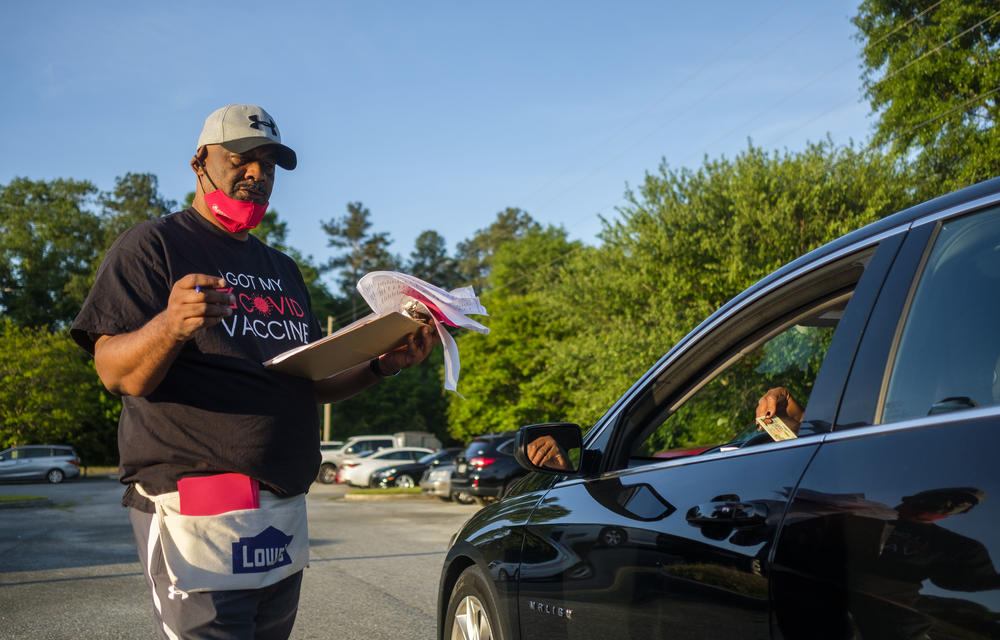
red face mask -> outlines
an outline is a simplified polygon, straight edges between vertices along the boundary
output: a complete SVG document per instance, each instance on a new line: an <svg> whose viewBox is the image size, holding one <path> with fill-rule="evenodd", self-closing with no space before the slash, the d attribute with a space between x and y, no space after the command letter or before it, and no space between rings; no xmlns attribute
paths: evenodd
<svg viewBox="0 0 1000 640"><path fill-rule="evenodd" d="M255 228L261 221L267 209L269 203L259 204L249 201L244 201L233 199L218 189L204 195L205 202L216 219L229 231L234 233Z"/></svg>

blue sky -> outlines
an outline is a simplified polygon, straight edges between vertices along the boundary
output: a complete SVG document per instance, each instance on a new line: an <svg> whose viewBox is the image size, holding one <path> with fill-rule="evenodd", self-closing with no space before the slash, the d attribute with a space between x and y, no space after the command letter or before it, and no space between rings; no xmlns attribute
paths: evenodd
<svg viewBox="0 0 1000 640"><path fill-rule="evenodd" d="M285 143L298 151L299 169L279 172L270 204L290 226L290 245L322 262L330 253L319 221L345 215L347 202L361 201L372 211L373 230L390 232L393 252L407 257L419 232L433 228L445 237L450 249L493 221L497 212L511 205L523 208L542 223L565 226L571 236L594 244L602 216L612 219L628 184L636 185L664 159L673 167L698 167L704 157L735 156L751 139L766 149L796 149L828 135L837 143L867 141L872 122L861 92L853 2L783 0L692 2L296 2L89 2L6 0L0 54L3 71L1 184L14 177L87 179L106 190L126 171L155 173L165 196L180 201L195 185L188 163L205 116L233 101L259 103L277 119Z"/></svg>

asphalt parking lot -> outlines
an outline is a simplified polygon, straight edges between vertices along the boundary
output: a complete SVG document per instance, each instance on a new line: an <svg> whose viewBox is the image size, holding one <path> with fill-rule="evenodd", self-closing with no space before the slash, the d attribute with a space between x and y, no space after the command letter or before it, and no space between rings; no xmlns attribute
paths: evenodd
<svg viewBox="0 0 1000 640"><path fill-rule="evenodd" d="M122 638L127 639L154 638L150 600L135 550L126 511L119 506L121 486L109 478L89 478L61 484L0 484L0 494L42 495L50 500L49 506L0 510L0 639ZM350 502L344 500L343 486L314 484L307 501L310 521L310 565L305 574L299 614L292 639L364 638L375 640L429 639L434 637L437 581L449 537L479 508L417 497L401 500Z"/></svg>

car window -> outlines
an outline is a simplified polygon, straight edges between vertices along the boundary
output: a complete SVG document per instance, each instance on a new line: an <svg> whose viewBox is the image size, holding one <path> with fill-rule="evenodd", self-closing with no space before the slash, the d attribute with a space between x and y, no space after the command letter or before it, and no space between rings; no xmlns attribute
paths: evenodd
<svg viewBox="0 0 1000 640"><path fill-rule="evenodd" d="M497 448L497 452L500 453L510 455L514 455L514 440L512 439L504 442Z"/></svg>
<svg viewBox="0 0 1000 640"><path fill-rule="evenodd" d="M745 303L685 347L685 351L646 382L617 421L618 436L606 466L613 469L773 442L774 438L755 423L757 404L769 389L782 388L805 410L801 425L788 419L792 437L828 431L831 422L809 418L809 400L837 328L858 283L877 247L870 248L801 274Z"/></svg>
<svg viewBox="0 0 1000 640"><path fill-rule="evenodd" d="M994 208L944 223L936 236L910 300L905 320L902 324L882 406L882 423L973 408L1000 404L1000 295L1000 217Z"/></svg>
<svg viewBox="0 0 1000 640"><path fill-rule="evenodd" d="M37 458L46 457L50 454L48 452L49 450L45 448L40 448L32 447L21 450L21 458Z"/></svg>
<svg viewBox="0 0 1000 640"><path fill-rule="evenodd" d="M716 446L729 444L735 449L750 443L774 441L755 424L757 403L769 389L782 387L803 407L807 407L812 386L831 341L836 323L847 301L845 296L796 319L792 325L784 329L721 371L679 407L662 415L650 416L654 423L647 428L649 435L637 442L630 457L647 459L680 457L697 454Z"/></svg>
<svg viewBox="0 0 1000 640"><path fill-rule="evenodd" d="M489 451L490 447L488 442L483 440L473 440L468 446L465 451L464 456L468 459L481 455Z"/></svg>

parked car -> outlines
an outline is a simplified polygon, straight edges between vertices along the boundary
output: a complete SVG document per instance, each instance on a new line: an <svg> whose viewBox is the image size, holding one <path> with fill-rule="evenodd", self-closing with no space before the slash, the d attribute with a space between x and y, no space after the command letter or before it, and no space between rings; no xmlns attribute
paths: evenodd
<svg viewBox="0 0 1000 640"><path fill-rule="evenodd" d="M389 467L377 470L371 476L370 485L374 487L399 487L406 488L415 487L425 472L429 469L436 468L441 465L449 465L462 448L446 448L422 457L414 462L395 464Z"/></svg>
<svg viewBox="0 0 1000 640"><path fill-rule="evenodd" d="M344 446L344 441L338 440L333 440L329 441L321 441L320 446L320 451L323 452L331 451L339 449Z"/></svg>
<svg viewBox="0 0 1000 640"><path fill-rule="evenodd" d="M575 424L535 425L519 430L515 453L531 473L513 486L504 499L477 512L455 537L447 553L440 580L438 616L439 638L487 637L504 639L646 637L778 638L1000 638L1000 477L995 462L1000 436L1000 178L908 209L840 238L788 264L733 298L686 336L630 388L584 436ZM758 398L774 387L784 387L805 410L790 439L777 441L754 425ZM555 447L567 464L542 466L529 450L539 443ZM667 459L655 456L674 441L704 451Z"/></svg>
<svg viewBox="0 0 1000 640"><path fill-rule="evenodd" d="M0 480L31 479L44 479L51 483L60 483L65 479L79 477L81 460L72 446L60 445L24 445L0 451Z"/></svg>
<svg viewBox="0 0 1000 640"><path fill-rule="evenodd" d="M349 458L342 461L338 468L338 482L361 487L369 486L371 474L380 469L404 462L413 462L433 452L429 449L421 447L396 447L378 451L361 458Z"/></svg>
<svg viewBox="0 0 1000 640"><path fill-rule="evenodd" d="M459 454L455 460L455 468L451 477L452 493L470 496L481 504L485 504L502 496L508 486L526 473L517 463L514 457L514 432L484 435L474 437L463 453Z"/></svg>
<svg viewBox="0 0 1000 640"><path fill-rule="evenodd" d="M451 487L451 478L455 467L453 463L429 469L425 472L420 481L420 486L423 494L440 498L445 501L455 500L461 504L471 504L476 501L470 494L463 492L454 492Z"/></svg>
<svg viewBox="0 0 1000 640"><path fill-rule="evenodd" d="M423 447L433 450L439 449L441 445L440 439L428 432L408 431L404 431L391 434L387 434L352 436L338 447L324 447L321 442L321 464L317 479L322 483L328 484L336 482L337 474L337 469L343 459L362 457L381 449L399 447Z"/></svg>

